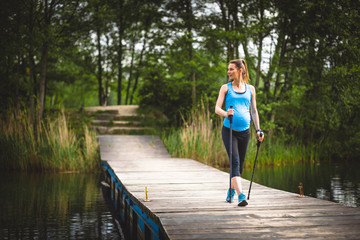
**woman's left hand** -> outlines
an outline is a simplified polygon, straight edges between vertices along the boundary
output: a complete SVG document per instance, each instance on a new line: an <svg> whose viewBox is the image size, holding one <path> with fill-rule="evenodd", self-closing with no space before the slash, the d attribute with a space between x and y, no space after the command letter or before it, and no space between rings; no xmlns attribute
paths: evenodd
<svg viewBox="0 0 360 240"><path fill-rule="evenodd" d="M264 133L262 131L259 131L258 133L257 131L258 139L261 143L262 142L264 138Z"/></svg>

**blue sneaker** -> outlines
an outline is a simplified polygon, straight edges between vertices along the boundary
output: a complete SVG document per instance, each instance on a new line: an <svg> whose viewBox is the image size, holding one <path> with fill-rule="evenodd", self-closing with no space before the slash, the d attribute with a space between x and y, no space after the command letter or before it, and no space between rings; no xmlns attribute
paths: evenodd
<svg viewBox="0 0 360 240"><path fill-rule="evenodd" d="M245 206L249 204L247 203L245 194L242 193L238 195L238 206Z"/></svg>
<svg viewBox="0 0 360 240"><path fill-rule="evenodd" d="M235 189L230 189L229 187L229 191L228 189L227 194L226 201L231 203L232 201L233 203L235 193Z"/></svg>

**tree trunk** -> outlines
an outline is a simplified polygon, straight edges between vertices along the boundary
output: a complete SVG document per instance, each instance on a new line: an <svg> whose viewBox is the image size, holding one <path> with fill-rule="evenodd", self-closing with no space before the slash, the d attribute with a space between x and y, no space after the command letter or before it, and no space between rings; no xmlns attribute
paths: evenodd
<svg viewBox="0 0 360 240"><path fill-rule="evenodd" d="M103 96L102 77L102 55L101 42L101 38L100 21L98 16L99 12L98 6L97 6L95 11L97 24L96 28L97 46L98 53L97 64L98 72L97 76L98 84L98 93L99 105L102 106L103 106Z"/></svg>
<svg viewBox="0 0 360 240"><path fill-rule="evenodd" d="M191 75L192 79L192 103L194 107L196 103L196 82L195 73L192 73L192 77Z"/></svg>
<svg viewBox="0 0 360 240"><path fill-rule="evenodd" d="M105 72L105 82L104 95L103 100L104 106L108 106L109 104L109 99L111 88L110 90L109 82L110 82L112 78L112 74L108 72ZM109 49L110 47L110 43L109 45L110 40L109 36L105 34L106 40L106 48ZM109 56L108 57L109 59Z"/></svg>
<svg viewBox="0 0 360 240"><path fill-rule="evenodd" d="M134 35L133 37L131 49L131 60L129 72L129 77L127 89L125 101L126 106L128 104L128 100L129 96L131 83L133 71L134 60L135 54L135 46L136 40L135 42L135 37ZM133 34L135 35L135 33Z"/></svg>
<svg viewBox="0 0 360 240"><path fill-rule="evenodd" d="M193 55L193 49L192 40L193 42L192 33L192 26L194 17L193 16L193 12L191 2L191 0L186 0L185 2L185 6L186 16L184 20L187 31L187 37L189 56L189 62L192 62L194 58ZM192 103L195 107L196 101L196 87L195 74L192 64L191 67L190 80L192 87Z"/></svg>
<svg viewBox="0 0 360 240"><path fill-rule="evenodd" d="M19 97L19 93L20 77L17 77L15 80L15 103L16 115L17 117L20 109ZM22 72L22 64L21 59L22 57L20 52L17 57L18 57L17 71L18 75L19 76L23 75Z"/></svg>
<svg viewBox="0 0 360 240"><path fill-rule="evenodd" d="M40 88L38 106L39 104L38 111L38 122L40 123L42 120L44 110L45 102L45 96L46 76L47 65L48 51L48 45L46 41L43 45L42 51L42 55L40 63Z"/></svg>
<svg viewBox="0 0 360 240"><path fill-rule="evenodd" d="M262 54L263 38L263 37L262 33L259 33L259 42L258 55L257 59L256 76L255 87L257 88L259 86L260 74L261 68Z"/></svg>
<svg viewBox="0 0 360 240"><path fill-rule="evenodd" d="M229 21L227 17L226 10L224 5L224 1L223 0L219 0L218 3L219 6L221 11L222 20L225 31L227 34L229 31ZM226 56L227 64L230 60L231 53L230 55L231 43L229 37L226 37L227 45L227 51Z"/></svg>
<svg viewBox="0 0 360 240"><path fill-rule="evenodd" d="M142 66L142 62L144 53L145 51L147 41L147 37L148 29L147 27L144 37L143 44L141 52L140 51L139 62L138 67L136 72L135 81L132 91L130 101L130 106L133 102L133 98L137 88L139 76L140 76L140 70Z"/></svg>
<svg viewBox="0 0 360 240"><path fill-rule="evenodd" d="M273 75L275 71L276 66L279 62L279 56L282 44L285 38L285 34L281 31L279 34L278 40L276 44L273 57L270 60L271 64L269 65L269 69L267 74L265 78L264 79L264 92L266 95L266 103L270 101L271 100L271 96L270 87Z"/></svg>
<svg viewBox="0 0 360 240"><path fill-rule="evenodd" d="M38 106L39 104L38 111L38 122L41 123L43 115L45 103L45 98L46 78L47 66L48 50L49 46L48 45L49 37L50 17L48 7L48 2L49 1L45 0L44 5L44 33L45 37L44 38L42 48L42 55L40 63L40 88Z"/></svg>
<svg viewBox="0 0 360 240"><path fill-rule="evenodd" d="M34 112L34 65L35 67L33 55L32 51L29 51L29 61L30 65L29 70L27 73L29 74L29 106L30 110L29 121L30 126L32 126L34 131L35 131Z"/></svg>
<svg viewBox="0 0 360 240"><path fill-rule="evenodd" d="M122 60L123 52L122 41L124 29L124 24L123 17L122 12L123 14L123 8L124 0L120 0L119 2L118 17L118 22L117 24L119 37L118 44L118 51L117 49L118 56L117 60L118 74L118 78L117 97L117 104L120 105L121 105L121 100L122 96L121 91L122 93Z"/></svg>
<svg viewBox="0 0 360 240"><path fill-rule="evenodd" d="M35 66L34 55L33 46L34 42L33 38L34 34L33 35L34 25L34 20L33 15L35 6L33 1L31 1L30 4L28 24L29 30L29 50L28 54L29 62L29 68L27 68L26 73L28 74L29 78L29 112L30 110L29 117L29 124L32 128L33 132L36 137L36 122L34 118L35 107L34 102L34 91L36 74L35 71Z"/></svg>
<svg viewBox="0 0 360 240"><path fill-rule="evenodd" d="M276 75L275 86L273 96L273 101L277 101L277 94L279 90L280 92L280 79L282 72L283 63L285 58L286 48L287 41L285 35L286 34L283 34L283 38L281 40L281 50L278 65L278 71ZM273 124L275 121L275 115L276 111L273 109L271 112L270 122L271 121ZM273 128L270 128L269 131L269 136L271 136L273 132Z"/></svg>
<svg viewBox="0 0 360 240"><path fill-rule="evenodd" d="M98 57L97 62L98 68L98 72L97 76L98 80L98 89L99 105L102 106L103 104L103 96L102 77L102 68L101 64L102 60L101 48L100 37L100 30L98 27L97 32L97 39Z"/></svg>
<svg viewBox="0 0 360 240"><path fill-rule="evenodd" d="M276 110L272 110L271 113L270 121L273 123L275 122ZM268 132L268 136L270 140L273 134L274 130L274 129L275 128L271 127Z"/></svg>
<svg viewBox="0 0 360 240"><path fill-rule="evenodd" d="M244 34L241 40L241 43L243 48L244 54L243 58L245 58L247 63L248 69L252 69L256 67L253 66L255 66L253 62L249 56L251 56L251 53L250 55L248 45L249 41L247 35L245 34L248 30L246 29L246 24L247 24L249 20L248 20L247 16L244 16L244 22L241 24L245 26L245 27L242 27ZM249 73L250 75L250 70Z"/></svg>
<svg viewBox="0 0 360 240"><path fill-rule="evenodd" d="M278 69L276 80L275 82L274 95L273 93L274 100L276 100L276 96L279 90L280 86L280 77L282 73L282 69L285 56L286 50L286 43L287 41L284 36L284 38L281 45L281 50L279 62L278 67L279 71Z"/></svg>
<svg viewBox="0 0 360 240"><path fill-rule="evenodd" d="M255 65L251 57L251 55L249 49L249 32L248 26L251 18L249 18L249 13L245 10L243 8L241 13L244 19L241 24L241 28L238 31L242 33L242 37L240 39L244 53L244 55L245 56L241 57L245 59L247 63L248 69L255 69ZM251 71L249 71L249 74L251 74ZM252 78L249 75L250 79Z"/></svg>
<svg viewBox="0 0 360 240"><path fill-rule="evenodd" d="M281 57L280 55L279 64L279 70L276 75L275 88L274 87L273 101L277 101L277 94L279 90L281 73L281 69L283 62L285 54L285 47L283 46L286 46L286 40L284 40L282 44ZM277 112L273 109L271 112L271 115L270 120L273 124L275 121L275 112ZM269 135L271 135L273 131L273 128L270 128L269 131Z"/></svg>
<svg viewBox="0 0 360 240"><path fill-rule="evenodd" d="M239 31L240 25L238 19L238 1L233 1L229 7L229 11L231 8L232 21L232 25L231 23L232 29L232 31L236 32ZM237 36L232 42L233 43L232 52L232 58L234 59L238 59L240 58L239 49L239 40Z"/></svg>
<svg viewBox="0 0 360 240"><path fill-rule="evenodd" d="M258 50L258 55L256 71L256 76L255 87L257 88L259 85L260 74L261 68L262 54L263 42L264 36L263 32L264 16L264 11L263 0L260 0L259 3L260 17L259 22L260 20L260 28L258 36L259 45Z"/></svg>
<svg viewBox="0 0 360 240"><path fill-rule="evenodd" d="M118 96L117 100L117 104L120 105L121 105L121 101L122 95L121 93L122 89L122 51L123 53L122 48L121 37L119 41L118 54L118 79L117 96Z"/></svg>
<svg viewBox="0 0 360 240"><path fill-rule="evenodd" d="M285 35L285 19L281 19L280 22L281 27L280 27L278 35L278 40L276 44L273 56L270 60L270 62L269 69L267 74L264 78L264 92L266 95L265 102L266 104L272 101L275 101L277 90L278 92L279 83L280 79L280 75L279 71L281 71L282 62L284 57L286 44ZM276 70L277 67L277 74L276 76L274 93L272 95L270 87L273 75ZM271 109L271 111L269 114L270 121L273 123L275 122L275 109ZM269 139L271 139L274 129L271 127L268 132Z"/></svg>

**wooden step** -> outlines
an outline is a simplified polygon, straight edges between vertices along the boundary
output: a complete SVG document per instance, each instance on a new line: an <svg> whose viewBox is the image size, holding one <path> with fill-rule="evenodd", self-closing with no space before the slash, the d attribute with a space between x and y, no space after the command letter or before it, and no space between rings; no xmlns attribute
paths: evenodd
<svg viewBox="0 0 360 240"><path fill-rule="evenodd" d="M114 114L122 116L138 116L137 111L139 107L138 105L119 105L115 106L103 106L89 107L85 108L86 111L91 112L103 113L110 114Z"/></svg>
<svg viewBox="0 0 360 240"><path fill-rule="evenodd" d="M89 116L95 117L98 120L105 120L122 121L138 121L143 118L144 118L144 116L138 115L122 115L118 114L108 113L100 112L102 113L94 113Z"/></svg>
<svg viewBox="0 0 360 240"><path fill-rule="evenodd" d="M145 115L138 114L139 105L122 105L118 106L106 106L88 107L84 109L89 113L91 118L96 118L91 121L90 128L94 130L100 134L121 135L126 134L130 135L134 135L153 134L154 130L143 123L144 121Z"/></svg>
<svg viewBox="0 0 360 240"><path fill-rule="evenodd" d="M134 127L137 126L141 126L141 123L138 121L126 121L108 120L95 119L93 120L92 121L92 125L95 126L114 126L112 127L119 126L130 126Z"/></svg>
<svg viewBox="0 0 360 240"><path fill-rule="evenodd" d="M153 134L154 130L152 128L148 127L130 127L126 126L120 127L116 127L96 126L90 126L89 128L95 131L99 134L119 135L124 135L122 134L131 135L144 135Z"/></svg>

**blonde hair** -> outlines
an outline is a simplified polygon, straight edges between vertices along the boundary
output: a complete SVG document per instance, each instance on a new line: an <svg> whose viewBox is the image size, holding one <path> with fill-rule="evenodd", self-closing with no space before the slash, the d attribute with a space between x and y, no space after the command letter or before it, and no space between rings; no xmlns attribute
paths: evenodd
<svg viewBox="0 0 360 240"><path fill-rule="evenodd" d="M247 65L245 59L234 59L229 62L229 64L233 64L235 65L237 69L241 69L243 70L242 73L242 77L244 82L249 83L249 75Z"/></svg>

